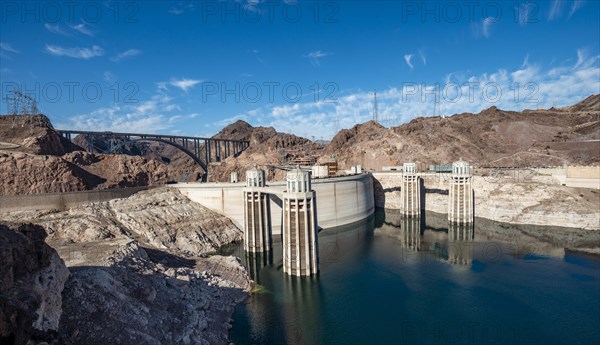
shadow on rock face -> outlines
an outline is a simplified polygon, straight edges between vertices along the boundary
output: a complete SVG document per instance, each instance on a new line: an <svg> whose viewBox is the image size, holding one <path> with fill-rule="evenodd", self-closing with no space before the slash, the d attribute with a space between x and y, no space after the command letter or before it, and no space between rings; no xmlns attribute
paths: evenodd
<svg viewBox="0 0 600 345"><path fill-rule="evenodd" d="M45 342L52 344L56 343L58 326L61 315L61 292L70 273L56 251L45 243L46 233L43 227L31 224L0 224L0 344L23 344Z"/></svg>

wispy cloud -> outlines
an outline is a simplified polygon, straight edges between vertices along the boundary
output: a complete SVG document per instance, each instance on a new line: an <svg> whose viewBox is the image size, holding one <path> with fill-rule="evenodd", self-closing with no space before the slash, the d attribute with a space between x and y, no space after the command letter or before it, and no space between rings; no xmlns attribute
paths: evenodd
<svg viewBox="0 0 600 345"><path fill-rule="evenodd" d="M193 10L194 8L194 4L192 3L190 3L186 5L180 4L176 6L169 8L168 13L175 15L179 15L184 13L188 10Z"/></svg>
<svg viewBox="0 0 600 345"><path fill-rule="evenodd" d="M574 13L580 8L581 8L584 2L583 0L576 0L574 1L573 1L570 12L569 13L568 18L571 18Z"/></svg>
<svg viewBox="0 0 600 345"><path fill-rule="evenodd" d="M58 24L45 23L44 26L46 29L47 30L52 33L61 35L65 36L69 36L70 34L66 31Z"/></svg>
<svg viewBox="0 0 600 345"><path fill-rule="evenodd" d="M109 71L105 71L103 74L103 79L107 82L112 82L116 79L115 78L114 74Z"/></svg>
<svg viewBox="0 0 600 345"><path fill-rule="evenodd" d="M558 18L562 16L562 13L563 1L559 0L554 0L551 4L550 10L548 14L548 20L551 21Z"/></svg>
<svg viewBox="0 0 600 345"><path fill-rule="evenodd" d="M423 64L424 65L428 64L427 63L427 60L424 52L421 48L418 52L420 57Z"/></svg>
<svg viewBox="0 0 600 345"><path fill-rule="evenodd" d="M168 84L175 87L179 88L185 92L188 92L189 89L202 82L202 80L189 79L185 78L180 78L182 79L171 79L169 83ZM159 89L162 84L163 86L166 84L160 83L159 84Z"/></svg>
<svg viewBox="0 0 600 345"><path fill-rule="evenodd" d="M491 28L493 24L497 21L497 19L493 17L487 17L479 21L471 23L471 27L474 37L478 39L483 37L484 38L489 38L491 33Z"/></svg>
<svg viewBox="0 0 600 345"><path fill-rule="evenodd" d="M589 51L586 49L578 49L577 52L577 60L575 64L572 69L573 70L586 69L593 65L598 60L600 60L600 55L595 56L591 56L589 55Z"/></svg>
<svg viewBox="0 0 600 345"><path fill-rule="evenodd" d="M483 20L483 24L482 26L483 30L483 34L486 38L489 37L490 33L490 30L491 26L497 21L492 17L488 17L484 19Z"/></svg>
<svg viewBox="0 0 600 345"><path fill-rule="evenodd" d="M248 53L252 54L258 62L259 62L264 65L266 65L265 61L260 57L259 52L260 54L259 50L255 49L250 49L252 50L248 50Z"/></svg>
<svg viewBox="0 0 600 345"><path fill-rule="evenodd" d="M534 18L532 18L533 12L532 12L535 8L536 10L536 5L532 3L525 3L521 4L517 4L516 11L517 21L519 25L523 26L534 21Z"/></svg>
<svg viewBox="0 0 600 345"><path fill-rule="evenodd" d="M8 43L4 42L0 42L0 51L2 51L15 54L19 54L21 52L16 49L12 47L13 46Z"/></svg>
<svg viewBox="0 0 600 345"><path fill-rule="evenodd" d="M442 93L443 97L439 96L440 101L438 113L448 115L465 112L476 113L492 106L508 110L517 110L566 106L573 104L592 94L596 94L600 88L600 56L589 56L581 49L577 54L577 62L566 61L561 65L548 70L541 68L539 64L533 63L526 57L523 63L511 70L504 69L478 74L460 71L442 77L441 82L457 83L460 96ZM359 91L338 96L338 102L303 102L266 106L239 114L238 118L244 115L254 124L274 127L281 131L292 131L300 136L308 133L317 137L330 138L339 128L349 128L358 123L367 121L371 118L372 104L372 93ZM414 85L404 86L378 91L379 115L380 119L393 118L398 124L407 122L416 116L432 116L435 108L435 95L427 94L424 101L420 90L416 94L412 93ZM494 88L483 89L492 82L503 92L497 98L490 92ZM436 92L433 82L427 85L437 93L441 92L445 85L440 85ZM521 91L515 100L515 84Z"/></svg>
<svg viewBox="0 0 600 345"><path fill-rule="evenodd" d="M307 54L306 57L308 57L312 65L320 66L320 62L319 60L324 57L332 55L332 54L318 50L316 51L314 51Z"/></svg>
<svg viewBox="0 0 600 345"><path fill-rule="evenodd" d="M133 57L141 54L142 52L141 50L137 49L129 49L116 55L110 58L110 60L114 62L118 62L123 59Z"/></svg>
<svg viewBox="0 0 600 345"><path fill-rule="evenodd" d="M406 63L411 70L414 68L413 64L411 62L413 55L411 54L405 54L404 57L404 59Z"/></svg>
<svg viewBox="0 0 600 345"><path fill-rule="evenodd" d="M54 34L57 34L65 36L72 36L76 32L88 36L93 37L95 34L89 27L86 23L73 24L69 24L68 27L64 27L59 24L45 23L44 26L48 31Z"/></svg>
<svg viewBox="0 0 600 345"><path fill-rule="evenodd" d="M21 52L14 48L13 48L11 44L4 42L0 42L0 57L8 57L8 55L13 54L18 54Z"/></svg>
<svg viewBox="0 0 600 345"><path fill-rule="evenodd" d="M57 56L64 56L73 58L84 59L88 59L104 55L104 50L99 46L94 45L90 48L75 47L71 47L67 48L54 45L50 45L46 44L46 51L52 55Z"/></svg>
<svg viewBox="0 0 600 345"><path fill-rule="evenodd" d="M96 34L90 30L86 25L85 23L81 23L79 24L74 24L70 25L71 29L72 29L82 34L92 37Z"/></svg>
<svg viewBox="0 0 600 345"><path fill-rule="evenodd" d="M156 94L149 99L136 104L114 104L108 107L103 107L88 113L80 114L76 115L61 123L57 123L57 128L71 128L81 130L92 130L122 132L153 133L163 133L168 130L172 129L174 120L170 121L173 115L168 115L164 108L173 102L171 98L160 94Z"/></svg>
<svg viewBox="0 0 600 345"><path fill-rule="evenodd" d="M223 127L233 123L239 120L248 121L249 117L248 114L239 114L232 117L227 118L217 121L212 124L213 125L217 127Z"/></svg>

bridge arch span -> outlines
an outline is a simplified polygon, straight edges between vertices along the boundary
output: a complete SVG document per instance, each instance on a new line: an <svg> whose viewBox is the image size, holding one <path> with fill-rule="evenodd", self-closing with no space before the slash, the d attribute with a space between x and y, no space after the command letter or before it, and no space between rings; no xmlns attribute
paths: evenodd
<svg viewBox="0 0 600 345"><path fill-rule="evenodd" d="M215 161L219 162L226 158L231 156L236 157L249 146L250 142L247 140L238 140L223 138L213 138L169 135L153 134L127 133L119 133L107 131L103 132L96 131L64 130L58 129L57 132L66 139L71 140L73 135L84 135L88 143L87 151L91 153L94 149L94 138L96 137L110 140L110 149L102 151L105 153L112 153L118 148L126 144L141 141L154 141L164 143L173 146L192 158L194 162L200 166L205 173L202 181L206 181L209 173L208 168L211 161ZM124 142L113 142L116 139Z"/></svg>
<svg viewBox="0 0 600 345"><path fill-rule="evenodd" d="M110 152L113 153L120 148L128 144L129 144L141 141L149 141L160 142L165 144L170 145L178 149L183 152L194 160L194 162L198 164L203 170L205 173L205 177L208 170L207 165L203 162L192 152L183 146L178 144L178 143L163 139L157 138L139 138L135 139L130 139L126 141L120 143L114 146Z"/></svg>

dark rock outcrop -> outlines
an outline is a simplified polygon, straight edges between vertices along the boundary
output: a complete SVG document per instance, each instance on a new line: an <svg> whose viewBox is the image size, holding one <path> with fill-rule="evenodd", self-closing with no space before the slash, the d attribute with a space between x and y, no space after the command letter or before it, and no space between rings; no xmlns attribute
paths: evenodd
<svg viewBox="0 0 600 345"><path fill-rule="evenodd" d="M26 344L42 342L57 343L57 332L62 310L62 301L61 292L70 273L56 251L45 243L46 232L41 226L30 224L0 224L0 343L17 344Z"/></svg>

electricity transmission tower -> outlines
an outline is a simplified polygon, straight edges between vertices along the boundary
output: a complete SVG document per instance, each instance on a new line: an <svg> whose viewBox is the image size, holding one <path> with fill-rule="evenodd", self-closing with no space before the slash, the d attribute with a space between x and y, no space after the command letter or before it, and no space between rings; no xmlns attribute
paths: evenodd
<svg viewBox="0 0 600 345"><path fill-rule="evenodd" d="M7 108L8 114L13 115L36 115L40 114L37 104L35 99L19 90L11 90L9 96L5 96L3 100L7 103Z"/></svg>
<svg viewBox="0 0 600 345"><path fill-rule="evenodd" d="M379 123L378 116L378 107L376 90L374 91L373 108L373 120L375 123Z"/></svg>

